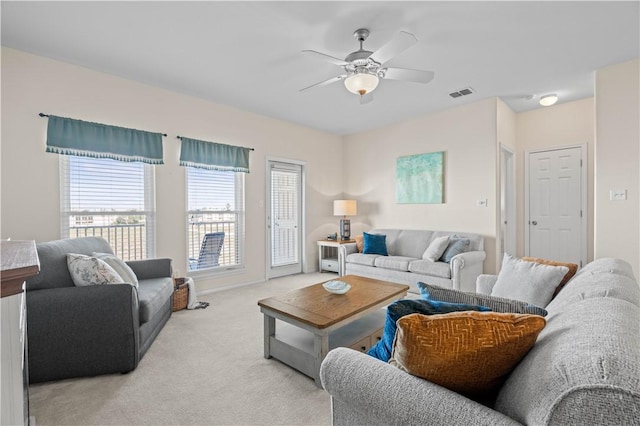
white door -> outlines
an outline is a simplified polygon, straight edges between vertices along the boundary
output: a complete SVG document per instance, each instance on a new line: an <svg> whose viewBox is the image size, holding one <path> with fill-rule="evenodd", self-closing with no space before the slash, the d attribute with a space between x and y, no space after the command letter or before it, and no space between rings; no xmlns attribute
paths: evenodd
<svg viewBox="0 0 640 426"><path fill-rule="evenodd" d="M278 161L268 161L268 197L269 201L268 220L268 230L269 264L268 277L273 278L302 272L302 166L298 164L287 163Z"/></svg>
<svg viewBox="0 0 640 426"><path fill-rule="evenodd" d="M583 231L583 223L586 219L583 209L586 180L583 175L582 166L582 147L528 153L528 216L525 225L528 237L528 246L525 250L529 256L575 263L582 266L584 247L586 243L586 236Z"/></svg>

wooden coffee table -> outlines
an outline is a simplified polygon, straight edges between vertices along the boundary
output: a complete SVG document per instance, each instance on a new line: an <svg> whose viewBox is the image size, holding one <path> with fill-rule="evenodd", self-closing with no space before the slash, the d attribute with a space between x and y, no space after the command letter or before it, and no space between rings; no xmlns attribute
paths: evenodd
<svg viewBox="0 0 640 426"><path fill-rule="evenodd" d="M384 324L384 312L381 308L406 295L409 286L368 278L350 275L338 278L351 285L350 291L343 295L329 293L323 288L321 283L293 291L284 295L260 300L258 304L264 316L264 357L277 359L314 379L317 385L321 386L319 375L320 365L330 349L340 346L352 347L361 343L364 350L368 338L381 330ZM276 319L294 326L276 334Z"/></svg>

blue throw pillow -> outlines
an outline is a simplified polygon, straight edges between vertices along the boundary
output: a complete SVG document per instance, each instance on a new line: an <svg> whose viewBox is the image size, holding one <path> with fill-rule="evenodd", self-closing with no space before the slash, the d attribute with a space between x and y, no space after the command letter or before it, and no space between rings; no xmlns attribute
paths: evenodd
<svg viewBox="0 0 640 426"><path fill-rule="evenodd" d="M363 254L376 254L386 256L388 256L386 245L386 235L375 234L371 234L364 232L363 235Z"/></svg>
<svg viewBox="0 0 640 426"><path fill-rule="evenodd" d="M470 244L470 240L467 238L462 238L450 237L448 246L445 250L440 259L440 260L449 264L451 260L455 255L466 252Z"/></svg>
<svg viewBox="0 0 640 426"><path fill-rule="evenodd" d="M396 332L396 323L399 318L410 314L417 313L426 315L439 314L462 311L490 311L490 309L483 306L442 302L430 300L421 300L405 299L394 302L387 307L387 314L384 327L382 339L369 349L367 354L388 363L391 356L392 347Z"/></svg>

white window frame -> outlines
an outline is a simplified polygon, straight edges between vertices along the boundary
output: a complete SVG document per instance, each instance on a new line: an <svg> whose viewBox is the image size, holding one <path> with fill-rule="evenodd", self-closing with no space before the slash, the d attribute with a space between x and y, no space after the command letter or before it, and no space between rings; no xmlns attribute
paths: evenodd
<svg viewBox="0 0 640 426"><path fill-rule="evenodd" d="M201 239L195 245L190 239L191 215L203 213L201 210L189 210L189 171L196 168L185 166L185 205L187 209L185 217L186 253L187 274L193 277L205 278L209 276L221 277L220 276L237 274L245 269L245 245L246 241L245 234L245 173L237 172L210 170L205 170L205 173L209 172L216 173L234 173L234 202L236 209L230 212L236 215L235 226L235 242L238 246L234 249L238 260L235 264L224 264L214 267L195 269L190 269L190 261L192 262L198 258L199 250ZM212 209L209 213L216 214L218 211ZM226 236L225 238L225 244L229 244ZM223 254L226 248L223 245Z"/></svg>
<svg viewBox="0 0 640 426"><path fill-rule="evenodd" d="M118 216L134 215L139 216L145 216L145 244L146 257L141 257L137 259L130 259L124 258L124 260L136 260L152 258L156 256L156 215L155 192L155 166L144 163L134 163L122 162L122 164L132 164L141 165L144 169L144 211L128 211L120 210L112 213L106 212L100 212L97 216L111 215ZM70 181L70 164L77 159L84 161L98 160L90 157L81 157L60 155L59 161L60 179L60 226L61 238L71 238L71 232L70 221L71 217L76 216L85 217L94 215L85 211L75 211L71 210ZM110 244L113 250L118 254L118 248L111 242L108 237L105 237Z"/></svg>

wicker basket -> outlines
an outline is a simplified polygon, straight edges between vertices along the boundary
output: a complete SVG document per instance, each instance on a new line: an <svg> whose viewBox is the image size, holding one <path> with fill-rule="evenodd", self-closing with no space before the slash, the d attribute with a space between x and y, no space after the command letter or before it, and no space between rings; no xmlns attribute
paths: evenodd
<svg viewBox="0 0 640 426"><path fill-rule="evenodd" d="M185 278L174 278L174 285L175 283L174 289L172 305L172 310L173 312L181 310L186 308L188 303L189 288Z"/></svg>

